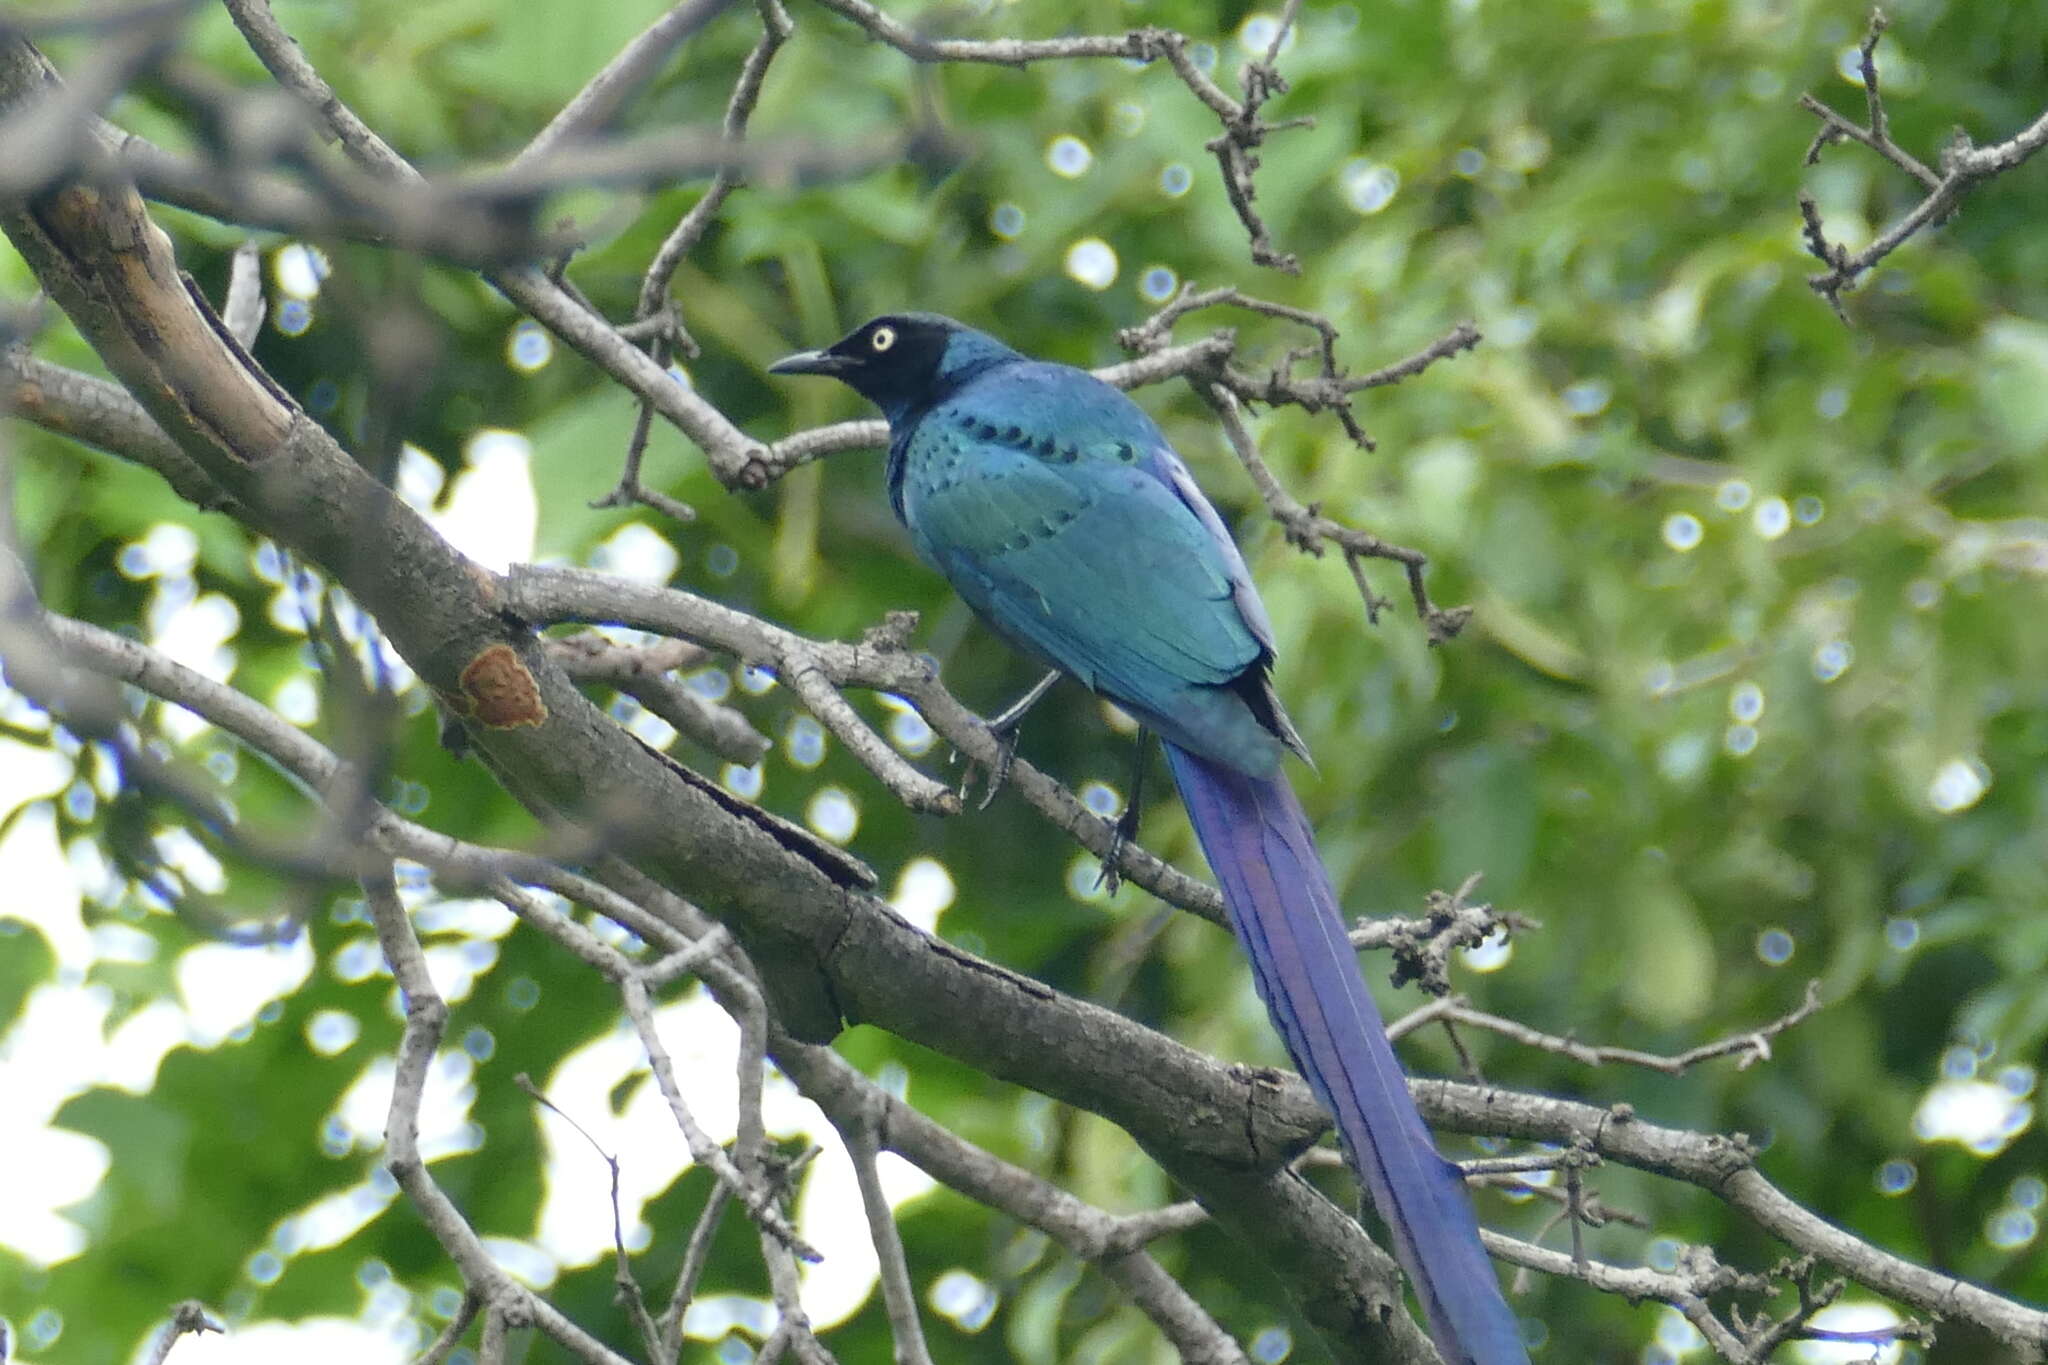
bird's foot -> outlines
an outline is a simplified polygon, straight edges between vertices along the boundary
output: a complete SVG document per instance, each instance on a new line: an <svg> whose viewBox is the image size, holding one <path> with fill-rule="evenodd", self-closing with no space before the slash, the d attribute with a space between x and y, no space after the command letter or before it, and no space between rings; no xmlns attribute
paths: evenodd
<svg viewBox="0 0 2048 1365"><path fill-rule="evenodd" d="M986 723L988 730L998 743L995 761L989 766L987 787L975 809L986 809L1007 780L1015 760L1023 719L1061 675L1054 671L1046 674L1020 698ZM964 803L969 796L977 763L970 761L962 779L960 798Z"/></svg>
<svg viewBox="0 0 2048 1365"><path fill-rule="evenodd" d="M1021 727L1016 725L1001 727L991 725L990 729L997 742L996 758L988 767L986 786L980 799L976 804L976 810L986 810L1007 781L1015 761ZM967 773L963 775L962 800L966 801L972 782L975 764L970 764Z"/></svg>
<svg viewBox="0 0 2048 1365"><path fill-rule="evenodd" d="M1126 848L1135 842L1138 824L1138 809L1135 803L1128 805L1113 826L1110 844L1103 858L1094 886L1114 896L1124 881L1120 866Z"/></svg>
<svg viewBox="0 0 2048 1365"><path fill-rule="evenodd" d="M987 728L996 745L994 760L987 764L956 749L953 753L954 762L965 760L958 788L958 797L964 805L972 800L975 810L986 810L1008 780L1015 760L1021 729L1021 716L1007 720L1001 716L987 724ZM973 800L973 790L978 780L985 773L986 785L978 801Z"/></svg>

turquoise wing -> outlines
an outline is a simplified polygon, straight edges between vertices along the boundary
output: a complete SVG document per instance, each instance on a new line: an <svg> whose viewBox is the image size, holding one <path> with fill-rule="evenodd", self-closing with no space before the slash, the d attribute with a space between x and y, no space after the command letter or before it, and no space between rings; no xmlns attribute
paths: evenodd
<svg viewBox="0 0 2048 1365"><path fill-rule="evenodd" d="M999 634L1114 700L1178 743L1235 760L1249 744L1264 767L1273 744L1228 685L1268 658L1268 647L1240 607L1243 569L1178 493L1147 468L1153 453L1124 440L1072 443L1032 438L1019 428L935 413L918 428L905 462L904 515L918 549Z"/></svg>

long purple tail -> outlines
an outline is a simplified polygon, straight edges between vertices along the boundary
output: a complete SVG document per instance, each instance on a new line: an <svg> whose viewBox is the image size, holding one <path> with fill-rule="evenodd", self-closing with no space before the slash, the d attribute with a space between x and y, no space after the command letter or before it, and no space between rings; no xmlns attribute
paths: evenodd
<svg viewBox="0 0 2048 1365"><path fill-rule="evenodd" d="M1174 778L1202 847L1223 891L1235 932L1250 958L1259 992L1298 1069L1332 1117L1354 1168L1360 1172L1426 1312L1432 1337L1449 1365L1527 1365L1521 1332L1480 1241L1475 1216L1457 1169L1439 1155L1414 1103L1358 966L1307 819L1284 774L1257 779L1170 744L1164 745Z"/></svg>

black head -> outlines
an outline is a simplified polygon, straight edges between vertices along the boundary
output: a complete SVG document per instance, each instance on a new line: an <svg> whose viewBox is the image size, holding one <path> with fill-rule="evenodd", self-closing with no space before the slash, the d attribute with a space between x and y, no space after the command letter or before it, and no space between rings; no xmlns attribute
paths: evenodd
<svg viewBox="0 0 2048 1365"><path fill-rule="evenodd" d="M837 378L883 409L892 420L925 407L966 378L994 364L1019 358L1016 352L991 337L941 315L916 312L884 315L869 321L826 349L797 353L769 366L770 373L824 375Z"/></svg>

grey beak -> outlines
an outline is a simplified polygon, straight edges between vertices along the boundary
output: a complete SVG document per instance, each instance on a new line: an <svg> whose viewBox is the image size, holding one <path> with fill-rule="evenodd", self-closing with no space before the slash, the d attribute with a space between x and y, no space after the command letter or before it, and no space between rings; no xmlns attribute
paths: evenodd
<svg viewBox="0 0 2048 1365"><path fill-rule="evenodd" d="M848 361L843 357L824 350L812 350L793 354L775 362L768 367L769 372L775 374L807 374L833 376L842 373L847 367Z"/></svg>

